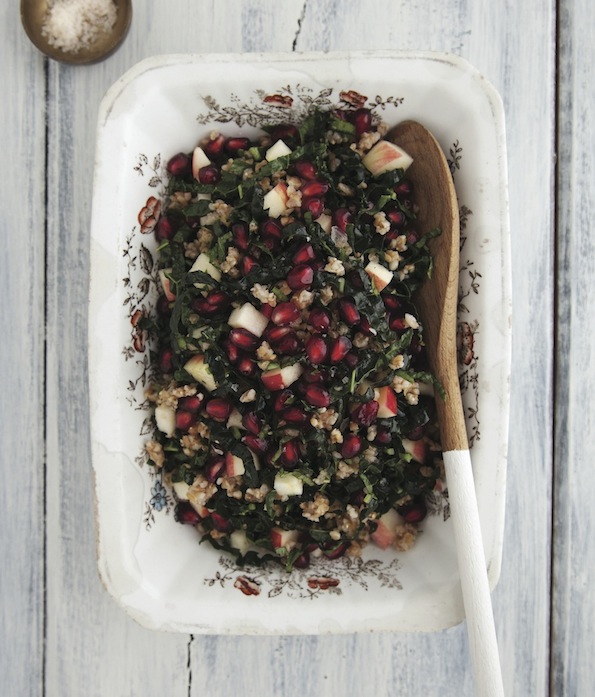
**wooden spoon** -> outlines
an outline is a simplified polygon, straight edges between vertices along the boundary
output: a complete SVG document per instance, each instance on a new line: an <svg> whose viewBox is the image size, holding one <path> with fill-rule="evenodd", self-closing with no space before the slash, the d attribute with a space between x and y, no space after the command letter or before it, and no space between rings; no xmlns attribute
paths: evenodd
<svg viewBox="0 0 595 697"><path fill-rule="evenodd" d="M457 198L447 161L438 143L430 132L416 121L404 121L390 131L387 137L411 155L413 163L406 172L412 182L419 207L418 219L421 229L429 231L439 226L442 234L429 242L434 262L432 275L417 292L415 300L422 324L430 367L446 392L446 400L436 394L436 404L440 427L445 472L455 539L477 697L502 697L504 693L483 544L459 382L456 347L460 230Z"/></svg>
<svg viewBox="0 0 595 697"><path fill-rule="evenodd" d="M104 59L110 55L120 46L127 34L130 26L132 15L132 0L114 0L117 10L117 17L111 32L101 32L94 43L88 47L76 52L67 52L52 46L42 31L47 12L51 3L47 0L21 0L20 9L22 25L32 43L43 53L54 60L70 64L88 64L97 62Z"/></svg>

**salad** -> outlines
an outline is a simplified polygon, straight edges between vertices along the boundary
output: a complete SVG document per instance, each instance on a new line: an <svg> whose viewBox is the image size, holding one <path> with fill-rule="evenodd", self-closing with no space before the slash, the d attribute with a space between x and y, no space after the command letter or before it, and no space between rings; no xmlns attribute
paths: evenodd
<svg viewBox="0 0 595 697"><path fill-rule="evenodd" d="M383 548L409 549L426 514L425 498L440 482L441 464L433 402L434 379L426 369L422 331L411 296L432 270L427 241L439 232L417 229L412 184L405 178L410 156L384 137L386 128L369 109L313 110L302 123L267 126L259 138L208 133L192 151L174 155L167 164L169 177L164 208L155 230L158 242L161 294L145 328L154 336L154 381L146 394L154 410L154 437L145 445L149 460L175 492L177 521L197 527L203 540L236 556L239 564L277 560L288 569L307 567L314 557L359 556L369 540Z"/></svg>

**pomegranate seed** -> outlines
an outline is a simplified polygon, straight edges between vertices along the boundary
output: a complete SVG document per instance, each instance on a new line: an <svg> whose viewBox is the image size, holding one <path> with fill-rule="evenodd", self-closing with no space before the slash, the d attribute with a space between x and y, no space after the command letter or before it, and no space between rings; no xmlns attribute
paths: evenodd
<svg viewBox="0 0 595 697"><path fill-rule="evenodd" d="M390 313L388 321L389 327L392 331L397 332L401 332L407 329L407 324L404 317L399 314L395 313Z"/></svg>
<svg viewBox="0 0 595 697"><path fill-rule="evenodd" d="M308 322L312 328L319 332L324 333L329 329L331 321L331 317L329 312L322 308L315 308L310 311L308 318Z"/></svg>
<svg viewBox="0 0 595 697"><path fill-rule="evenodd" d="M177 506L176 511L176 518L177 522L195 526L200 523L201 519L197 512L189 502L185 501L180 501Z"/></svg>
<svg viewBox="0 0 595 697"><path fill-rule="evenodd" d="M310 563L310 555L306 552L304 552L295 559L293 563L293 567L299 569L304 569L309 567Z"/></svg>
<svg viewBox="0 0 595 697"><path fill-rule="evenodd" d="M354 288L360 290L364 289L364 284L360 275L357 271L351 270L346 273L346 278L349 284Z"/></svg>
<svg viewBox="0 0 595 697"><path fill-rule="evenodd" d="M308 415L300 408L295 406L291 406L282 410L279 415L281 419L288 423L301 425L306 423L308 419Z"/></svg>
<svg viewBox="0 0 595 697"><path fill-rule="evenodd" d="M318 197L313 197L311 198L303 198L301 207L302 211L310 213L314 219L318 219L324 211L325 207L324 201Z"/></svg>
<svg viewBox="0 0 595 697"><path fill-rule="evenodd" d="M261 422L259 418L255 412L251 411L245 413L242 418L242 424L247 431L252 435L256 435L260 432L261 426Z"/></svg>
<svg viewBox="0 0 595 697"><path fill-rule="evenodd" d="M227 294L222 291L216 290L212 290L203 298L198 298L192 301L192 308L200 315L207 317L213 317L223 312L227 311L231 303L231 299Z"/></svg>
<svg viewBox="0 0 595 697"><path fill-rule="evenodd" d="M259 311L269 319L271 318L272 312L274 308L270 304L266 303L262 305L261 306Z"/></svg>
<svg viewBox="0 0 595 697"><path fill-rule="evenodd" d="M254 267L259 265L256 259L249 255L245 255L240 262L240 270L243 276L247 276Z"/></svg>
<svg viewBox="0 0 595 697"><path fill-rule="evenodd" d="M409 440L420 440L424 436L425 430L425 425L419 425L414 428L406 435Z"/></svg>
<svg viewBox="0 0 595 697"><path fill-rule="evenodd" d="M394 189L393 189L398 196L409 196L412 194L413 190L412 182L408 179L404 179L395 185Z"/></svg>
<svg viewBox="0 0 595 697"><path fill-rule="evenodd" d="M344 437L344 440L341 446L341 456L347 459L353 458L361 452L363 448L363 443L361 438L357 434L351 433Z"/></svg>
<svg viewBox="0 0 595 697"><path fill-rule="evenodd" d="M350 503L355 506L362 506L365 501L365 494L363 490L358 490L353 493L350 498Z"/></svg>
<svg viewBox="0 0 595 697"><path fill-rule="evenodd" d="M225 467L225 458L222 456L215 456L207 460L205 467L205 476L211 484L216 481L222 474Z"/></svg>
<svg viewBox="0 0 595 697"><path fill-rule="evenodd" d="M198 412L202 406L203 400L202 396L198 395L189 396L178 398L178 409L194 413Z"/></svg>
<svg viewBox="0 0 595 697"><path fill-rule="evenodd" d="M407 244L412 245L413 245L417 242L419 238L419 234L416 230L410 229L405 232L406 236Z"/></svg>
<svg viewBox="0 0 595 697"><path fill-rule="evenodd" d="M379 407L379 403L372 399L371 401L358 405L351 415L353 420L357 423L364 426L369 426L374 422L377 417Z"/></svg>
<svg viewBox="0 0 595 697"><path fill-rule="evenodd" d="M237 222L232 225L232 237L234 241L235 246L242 251L247 251L249 244L249 237L248 226L243 222Z"/></svg>
<svg viewBox="0 0 595 697"><path fill-rule="evenodd" d="M202 146L205 153L210 159L215 159L221 156L223 152L225 141L225 137L219 133L215 138L209 140Z"/></svg>
<svg viewBox="0 0 595 697"><path fill-rule="evenodd" d="M392 294L381 294L382 299L385 306L388 310L397 310L402 308L402 303L400 299L396 296Z"/></svg>
<svg viewBox="0 0 595 697"><path fill-rule="evenodd" d="M320 384L325 382L328 377L325 371L319 369L307 368L304 372L301 378L305 383L310 384Z"/></svg>
<svg viewBox="0 0 595 697"><path fill-rule="evenodd" d="M310 243L304 243L299 247L293 255L292 259L295 264L300 264L309 262L316 259L316 253L313 247Z"/></svg>
<svg viewBox="0 0 595 697"><path fill-rule="evenodd" d="M305 264L299 264L290 271L287 276L287 282L291 289L295 291L303 290L310 287L314 278L314 272L312 267Z"/></svg>
<svg viewBox="0 0 595 697"><path fill-rule="evenodd" d="M277 353L285 355L296 355L302 351L302 346L295 332L291 331L284 337L275 343L274 349Z"/></svg>
<svg viewBox="0 0 595 697"><path fill-rule="evenodd" d="M170 302L164 295L160 295L158 299L156 305L156 309L158 314L162 317L168 317L171 313Z"/></svg>
<svg viewBox="0 0 595 697"><path fill-rule="evenodd" d="M360 314L354 301L348 298L341 298L338 305L339 314L343 320L349 327L357 324L360 322Z"/></svg>
<svg viewBox="0 0 595 697"><path fill-rule="evenodd" d="M354 111L351 119L355 127L356 137L360 137L362 134L370 131L372 126L372 118L370 110L363 108L361 108Z"/></svg>
<svg viewBox="0 0 595 697"><path fill-rule="evenodd" d="M222 422L227 421L231 412L232 408L231 402L223 398L212 398L206 405L206 411L209 416L215 420Z"/></svg>
<svg viewBox="0 0 595 697"><path fill-rule="evenodd" d="M301 315L299 308L293 302L281 302L272 310L271 321L278 326L285 326L299 319Z"/></svg>
<svg viewBox="0 0 595 697"><path fill-rule="evenodd" d="M337 208L333 214L333 222L342 232L346 232L347 225L353 222L353 216L351 212L347 209L343 208Z"/></svg>
<svg viewBox="0 0 595 697"><path fill-rule="evenodd" d="M358 330L362 333L369 336L377 333L375 329L371 325L369 321L366 317L362 316L361 315L359 323Z"/></svg>
<svg viewBox="0 0 595 697"><path fill-rule="evenodd" d="M221 532L231 532L232 528L231 522L216 512L212 512L210 516L213 523L213 527L217 530Z"/></svg>
<svg viewBox="0 0 595 697"><path fill-rule="evenodd" d="M284 389L278 392L273 403L273 408L276 412L280 412L282 410L289 404L293 401L294 395L292 391L288 389Z"/></svg>
<svg viewBox="0 0 595 697"><path fill-rule="evenodd" d="M174 176L184 176L191 173L192 165L191 157L187 153L180 152L172 157L168 162L166 166L168 172Z"/></svg>
<svg viewBox="0 0 595 697"><path fill-rule="evenodd" d="M207 302L210 306L219 310L227 310L231 303L231 298L228 294L220 290L214 289L209 291L206 297Z"/></svg>
<svg viewBox="0 0 595 697"><path fill-rule="evenodd" d="M427 508L425 502L421 499L417 499L397 509L399 513L407 523L419 523L427 516Z"/></svg>
<svg viewBox="0 0 595 697"><path fill-rule="evenodd" d="M242 355L240 351L236 345L232 343L227 339L224 343L224 348L226 352L228 358L232 364L236 364L240 359Z"/></svg>
<svg viewBox="0 0 595 697"><path fill-rule="evenodd" d="M300 190L303 198L318 197L322 197L327 193L329 189L329 185L325 182L317 180L313 180L305 184Z"/></svg>
<svg viewBox="0 0 595 697"><path fill-rule="evenodd" d="M339 363L345 357L352 347L352 342L347 336L340 336L332 340L330 348L330 359L331 363Z"/></svg>
<svg viewBox="0 0 595 697"><path fill-rule="evenodd" d="M258 454L264 455L268 449L268 441L265 439L253 434L247 434L242 438L242 442L251 450Z"/></svg>
<svg viewBox="0 0 595 697"><path fill-rule="evenodd" d="M272 143L274 143L278 140L283 140L287 145L291 145L293 141L298 145L301 141L301 140L298 128L292 124L277 124L271 131L270 135Z"/></svg>
<svg viewBox="0 0 595 697"><path fill-rule="evenodd" d="M189 428L195 424L197 420L197 415L189 411L178 410L175 417L176 427L181 431L188 431Z"/></svg>
<svg viewBox="0 0 595 697"><path fill-rule="evenodd" d="M177 231L179 225L166 216L162 216L159 220L155 228L155 236L158 241L171 240Z"/></svg>
<svg viewBox="0 0 595 697"><path fill-rule="evenodd" d="M240 373L246 377L253 377L257 375L258 371L258 367L254 360L253 360L247 356L242 356L239 360L237 364L237 368Z"/></svg>
<svg viewBox="0 0 595 697"><path fill-rule="evenodd" d="M393 209L386 212L386 215L390 221L398 227L402 226L406 223L407 219L406 215L399 209Z"/></svg>
<svg viewBox="0 0 595 697"><path fill-rule="evenodd" d="M305 350L309 360L312 364L316 365L324 362L328 353L328 347L326 341L320 336L313 336L309 338L305 345Z"/></svg>
<svg viewBox="0 0 595 697"><path fill-rule="evenodd" d="M279 457L279 461L283 466L285 468L294 468L299 460L300 454L299 443L296 438L288 441L281 446L281 451Z"/></svg>
<svg viewBox="0 0 595 697"><path fill-rule="evenodd" d="M324 555L329 559L336 559L342 557L346 552L349 546L350 542L341 542L339 545L335 545L331 548L324 550Z"/></svg>
<svg viewBox="0 0 595 697"><path fill-rule="evenodd" d="M345 356L343 360L349 369L353 370L359 363L359 358L356 352L350 350Z"/></svg>
<svg viewBox="0 0 595 697"><path fill-rule="evenodd" d="M274 345L285 338L289 334L293 331L287 326L270 326L265 330L264 337L270 344Z"/></svg>
<svg viewBox="0 0 595 697"><path fill-rule="evenodd" d="M386 445L392 442L392 438L391 433L385 429L378 429L376 435L375 441L382 444Z"/></svg>
<svg viewBox="0 0 595 697"><path fill-rule="evenodd" d="M250 139L243 137L230 137L225 140L224 147L225 151L232 155L236 155L240 150L248 150L250 146Z"/></svg>
<svg viewBox="0 0 595 697"><path fill-rule="evenodd" d="M198 174L198 178L200 183L205 184L214 184L218 182L220 178L220 171L216 165L211 164L206 166L199 169Z"/></svg>
<svg viewBox="0 0 595 697"><path fill-rule="evenodd" d="M262 222L259 227L261 236L266 237L272 237L276 239L280 240L282 236L282 226L275 218L269 218Z"/></svg>
<svg viewBox="0 0 595 697"><path fill-rule="evenodd" d="M315 384L308 384L304 392L304 399L309 405L317 407L328 407L331 401L330 394L328 391L319 385Z"/></svg>
<svg viewBox="0 0 595 697"><path fill-rule="evenodd" d="M161 350L159 355L158 360L159 369L161 373L170 373L174 372L173 351L169 348L165 348Z"/></svg>
<svg viewBox="0 0 595 697"><path fill-rule="evenodd" d="M260 338L256 336L246 329L242 328L233 328L229 333L229 341L239 348L246 351L253 351L260 343Z"/></svg>
<svg viewBox="0 0 595 697"><path fill-rule="evenodd" d="M311 161L305 160L300 160L294 163L295 170L298 175L304 179L309 180L314 179L317 174L317 170L315 166Z"/></svg>

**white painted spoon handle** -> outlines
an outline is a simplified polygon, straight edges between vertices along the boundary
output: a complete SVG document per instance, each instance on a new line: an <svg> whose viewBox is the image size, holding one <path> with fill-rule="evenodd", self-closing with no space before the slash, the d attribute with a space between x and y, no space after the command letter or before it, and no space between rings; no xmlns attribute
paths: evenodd
<svg viewBox="0 0 595 697"><path fill-rule="evenodd" d="M453 523L468 632L470 651L477 697L503 697L504 693L485 557L469 450L452 450L443 453L444 464L449 496L451 518Z"/></svg>

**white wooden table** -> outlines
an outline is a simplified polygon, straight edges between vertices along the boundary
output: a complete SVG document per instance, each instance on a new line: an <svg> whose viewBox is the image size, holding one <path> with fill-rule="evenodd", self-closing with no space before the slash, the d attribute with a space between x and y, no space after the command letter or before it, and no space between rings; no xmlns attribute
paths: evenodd
<svg viewBox="0 0 595 697"><path fill-rule="evenodd" d="M129 619L105 593L97 576L86 380L86 359L89 227L97 107L106 89L134 63L152 54L180 52L296 51L391 48L445 50L467 58L492 81L504 98L507 121L514 293L512 396L506 532L502 576L493 598L507 695L587 697L595 692L593 569L595 565L594 446L595 341L592 332L595 189L595 101L589 69L595 62L595 5L589 0L523 0L513 3L453 0L405 3L392 0L202 0L136 2L132 29L123 47L105 62L89 67L69 67L45 60L29 43L20 25L17 0L0 5L2 176L0 219L1 248L0 431L0 694L8 696L237 696L471 696L473 690L464 625L433 635L386 634L326 637L245 638L188 636L150 632Z"/></svg>

